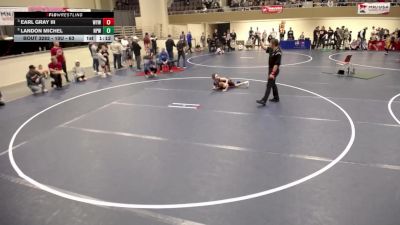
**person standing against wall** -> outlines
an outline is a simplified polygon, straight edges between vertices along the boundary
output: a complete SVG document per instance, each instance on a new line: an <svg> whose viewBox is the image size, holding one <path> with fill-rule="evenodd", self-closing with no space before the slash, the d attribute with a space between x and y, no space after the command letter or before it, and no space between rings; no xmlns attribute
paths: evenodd
<svg viewBox="0 0 400 225"><path fill-rule="evenodd" d="M122 68L122 64L121 60L123 48L122 44L119 41L118 37L115 37L114 41L111 43L110 48L111 51L113 55L113 59L114 69L118 69Z"/></svg>
<svg viewBox="0 0 400 225"><path fill-rule="evenodd" d="M299 37L299 40L304 41L305 40L305 36L303 31Z"/></svg>
<svg viewBox="0 0 400 225"><path fill-rule="evenodd" d="M276 83L277 76L279 75L279 68L281 64L282 52L280 48L279 47L279 41L276 39L271 39L270 43L270 47L265 47L264 43L262 43L261 47L265 50L268 55L269 53L269 59L268 78L267 85L264 97L261 99L256 101L257 103L262 105L265 106L270 94L272 88L273 95L273 98L269 100L272 102L279 102L279 96L278 89Z"/></svg>
<svg viewBox="0 0 400 225"><path fill-rule="evenodd" d="M157 44L157 40L158 40L157 36L153 33L152 33L150 38L151 42L151 50L153 55L157 55L157 48L158 50Z"/></svg>
<svg viewBox="0 0 400 225"><path fill-rule="evenodd" d="M237 35L234 30L232 30L231 37L234 42L236 42L237 36Z"/></svg>
<svg viewBox="0 0 400 225"><path fill-rule="evenodd" d="M314 48L318 48L317 47L319 40L319 26L318 26L314 29L313 34L313 42L312 44Z"/></svg>
<svg viewBox="0 0 400 225"><path fill-rule="evenodd" d="M176 47L174 40L173 40L171 35L169 33L168 38L165 43L165 45L166 49L171 61L173 61L174 58L173 53L173 47Z"/></svg>
<svg viewBox="0 0 400 225"><path fill-rule="evenodd" d="M186 67L185 50L186 44L185 40L182 37L178 42L176 46L178 52L177 67L181 67L179 65L181 57L182 57L183 61L183 68L187 68Z"/></svg>
<svg viewBox="0 0 400 225"><path fill-rule="evenodd" d="M183 30L180 35L179 40L182 39L185 41L186 40L186 36Z"/></svg>
<svg viewBox="0 0 400 225"><path fill-rule="evenodd" d="M262 38L261 40L264 44L267 39L267 35L268 37L266 30L264 30L263 34L262 32Z"/></svg>
<svg viewBox="0 0 400 225"><path fill-rule="evenodd" d="M317 48L318 47L319 48L322 44L322 48L325 48L326 34L327 33L324 26L322 26L322 27L319 31L319 40Z"/></svg>
<svg viewBox="0 0 400 225"><path fill-rule="evenodd" d="M334 32L332 28L330 26L327 32L327 43L328 47L332 47L330 48L334 49L334 45L333 36Z"/></svg>
<svg viewBox="0 0 400 225"><path fill-rule="evenodd" d="M91 52L93 63L92 62L93 68L93 72L97 74L99 73L99 59L97 54L97 50L98 46L96 43L92 43L91 48Z"/></svg>
<svg viewBox="0 0 400 225"><path fill-rule="evenodd" d="M67 82L70 82L67 71L65 55L64 57L63 49L60 46L59 42L53 42L53 46L50 51L51 55L52 56L56 56L58 63L61 63L62 67L63 72L64 70L64 75Z"/></svg>
<svg viewBox="0 0 400 225"><path fill-rule="evenodd" d="M204 33L203 31L200 39L200 40L203 50L206 46L206 37Z"/></svg>
<svg viewBox="0 0 400 225"><path fill-rule="evenodd" d="M145 51L147 52L150 48L150 42L151 42L149 34L146 32L143 40L144 44Z"/></svg>
<svg viewBox="0 0 400 225"><path fill-rule="evenodd" d="M192 50L192 36L190 31L188 31L186 39L188 44L188 52L193 53Z"/></svg>
<svg viewBox="0 0 400 225"><path fill-rule="evenodd" d="M281 27L279 31L280 41L284 40L284 35L285 37L286 32L284 28L285 27Z"/></svg>
<svg viewBox="0 0 400 225"><path fill-rule="evenodd" d="M122 49L122 53L121 57L122 65L126 65L127 59L128 58L127 55L127 51L129 43L128 38L129 37L125 36L123 37L122 37L121 41Z"/></svg>
<svg viewBox="0 0 400 225"><path fill-rule="evenodd" d="M218 30L219 29L215 29L213 34L213 38L215 42L217 41L219 37Z"/></svg>
<svg viewBox="0 0 400 225"><path fill-rule="evenodd" d="M290 40L294 40L294 33L291 27L290 27L288 32L287 35L288 35L287 39Z"/></svg>
<svg viewBox="0 0 400 225"><path fill-rule="evenodd" d="M248 33L249 33L249 39L253 39L254 36L254 32L251 26L250 29ZM253 44L254 44L254 43L253 42Z"/></svg>
<svg viewBox="0 0 400 225"><path fill-rule="evenodd" d="M344 31L345 27L343 26L339 29L338 33L339 31L340 40L339 45L339 49L342 47L344 39Z"/></svg>
<svg viewBox="0 0 400 225"><path fill-rule="evenodd" d="M140 71L141 69L141 47L138 43L138 41L139 41L137 37L134 37L132 43L131 49L135 56L136 64L137 69L136 67L136 69ZM149 49L147 49L147 52L151 50Z"/></svg>
<svg viewBox="0 0 400 225"><path fill-rule="evenodd" d="M274 29L273 27L272 30L270 34L271 35L271 39L276 39L277 37L277 33Z"/></svg>
<svg viewBox="0 0 400 225"><path fill-rule="evenodd" d="M261 33L258 28L257 26L255 33L255 37L254 44L258 46L260 46L261 34ZM257 41L257 45L256 43Z"/></svg>
<svg viewBox="0 0 400 225"><path fill-rule="evenodd" d="M226 39L228 50L228 52L232 50L234 50L231 45L231 38L232 40L231 35L228 29L226 35Z"/></svg>

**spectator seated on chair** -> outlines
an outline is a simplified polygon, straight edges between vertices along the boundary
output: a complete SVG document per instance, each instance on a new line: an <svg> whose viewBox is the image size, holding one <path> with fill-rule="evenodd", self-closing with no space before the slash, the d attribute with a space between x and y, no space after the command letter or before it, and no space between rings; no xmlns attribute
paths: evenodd
<svg viewBox="0 0 400 225"><path fill-rule="evenodd" d="M143 57L144 61L144 71L146 78L150 77L154 77L158 75L156 75L157 70L157 66L154 60L152 55L150 54Z"/></svg>
<svg viewBox="0 0 400 225"><path fill-rule="evenodd" d="M72 71L74 77L76 81L77 82L86 81L87 79L85 77L85 73L82 67L80 67L80 62L77 60L76 59L75 65Z"/></svg>
<svg viewBox="0 0 400 225"><path fill-rule="evenodd" d="M169 56L164 47L158 57L158 63L160 71L161 72L163 72L163 68L164 66L168 66L168 70L173 73L172 68Z"/></svg>
<svg viewBox="0 0 400 225"><path fill-rule="evenodd" d="M30 65L29 68L29 70L26 75L27 85L32 92L33 94L37 94L40 90L43 94L44 93L48 92L45 87L45 83L44 79L45 79L36 69L34 65Z"/></svg>

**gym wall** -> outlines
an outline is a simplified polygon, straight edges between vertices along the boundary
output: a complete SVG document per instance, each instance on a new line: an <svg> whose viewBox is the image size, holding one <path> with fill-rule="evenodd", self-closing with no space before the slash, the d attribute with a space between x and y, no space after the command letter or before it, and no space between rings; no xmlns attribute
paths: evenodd
<svg viewBox="0 0 400 225"><path fill-rule="evenodd" d="M313 31L316 26L325 26L326 30L330 27L334 30L338 27L345 26L351 31L353 31L352 38L356 40L358 31L359 31L365 27L368 27L367 34L367 39L369 39L371 31L372 26L379 27L383 27L393 31L397 28L400 28L400 22L399 18L301 18L297 19L281 19L262 21L251 21L231 22L231 29L234 29L238 36L238 40L247 40L250 27L254 30L258 27L262 33L265 29L269 35L273 27L278 33L279 23L280 25L281 21L285 21L285 30L288 31L290 26L294 30L294 34L296 39L300 36L301 32L304 32L305 37L310 37L312 40Z"/></svg>

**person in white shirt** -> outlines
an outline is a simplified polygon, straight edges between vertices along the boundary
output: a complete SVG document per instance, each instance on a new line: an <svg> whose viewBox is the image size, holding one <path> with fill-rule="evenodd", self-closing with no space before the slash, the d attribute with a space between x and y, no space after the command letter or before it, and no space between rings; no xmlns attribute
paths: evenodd
<svg viewBox="0 0 400 225"><path fill-rule="evenodd" d="M79 60L76 60L75 64L75 68L74 66L72 72L74 77L76 81L77 82L86 81L85 73L82 67L80 67L80 63Z"/></svg>
<svg viewBox="0 0 400 225"><path fill-rule="evenodd" d="M277 32L273 30L275 29L273 27L272 30L270 34L272 38L272 39L276 39L277 36Z"/></svg>
<svg viewBox="0 0 400 225"><path fill-rule="evenodd" d="M267 38L267 33L265 29L262 34L262 40L261 38L262 42L266 43L265 42Z"/></svg>
<svg viewBox="0 0 400 225"><path fill-rule="evenodd" d="M97 55L99 60L99 64L102 69L101 73L100 71L99 73L102 77L106 77L106 75L111 75L109 67L108 58L108 50L106 45L104 44L102 45L97 50Z"/></svg>
<svg viewBox="0 0 400 225"><path fill-rule="evenodd" d="M200 39L200 41L203 49L204 48L206 47L206 37L203 31Z"/></svg>
<svg viewBox="0 0 400 225"><path fill-rule="evenodd" d="M305 40L304 32L303 31L299 37L299 40Z"/></svg>
<svg viewBox="0 0 400 225"><path fill-rule="evenodd" d="M126 66L126 61L128 57L127 56L127 50L129 46L129 43L128 38L129 37L125 36L121 39L122 49L122 55L121 60L123 65L125 64Z"/></svg>
<svg viewBox="0 0 400 225"><path fill-rule="evenodd" d="M91 53L93 61L93 72L95 73L99 73L99 59L97 53L98 45L95 43L94 42L91 46Z"/></svg>
<svg viewBox="0 0 400 225"><path fill-rule="evenodd" d="M114 40L111 44L110 47L111 53L112 51L113 57L114 69L118 69L122 68L121 59L122 52L123 48L122 44L120 43L118 38L116 36Z"/></svg>

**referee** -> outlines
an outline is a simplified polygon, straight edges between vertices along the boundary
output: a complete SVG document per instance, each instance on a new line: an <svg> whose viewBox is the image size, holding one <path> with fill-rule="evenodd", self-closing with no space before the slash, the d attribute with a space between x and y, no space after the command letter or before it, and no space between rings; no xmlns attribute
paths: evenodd
<svg viewBox="0 0 400 225"><path fill-rule="evenodd" d="M281 64L282 51L279 47L279 41L276 39L272 39L270 42L270 47L265 47L263 42L261 46L269 55L269 67L268 80L266 89L264 97L260 100L255 101L264 106L265 106L269 96L272 87L273 97L273 98L269 100L272 102L279 102L279 98L278 89L275 82L277 77L279 73L279 67Z"/></svg>

